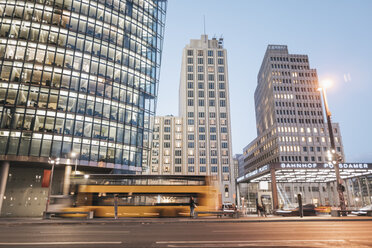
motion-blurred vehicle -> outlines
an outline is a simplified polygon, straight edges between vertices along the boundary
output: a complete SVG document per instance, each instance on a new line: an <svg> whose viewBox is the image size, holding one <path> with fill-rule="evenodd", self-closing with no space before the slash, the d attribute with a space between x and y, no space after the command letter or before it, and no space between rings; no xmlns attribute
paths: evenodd
<svg viewBox="0 0 372 248"><path fill-rule="evenodd" d="M367 215L367 211L372 211L372 205L368 205L364 207L359 209L360 210L354 211L352 211L351 214L354 214L359 216L363 216Z"/></svg>
<svg viewBox="0 0 372 248"><path fill-rule="evenodd" d="M330 206L319 206L315 208L316 212L321 213L329 213L327 214L331 213L332 207Z"/></svg>
<svg viewBox="0 0 372 248"><path fill-rule="evenodd" d="M211 184L209 177L201 176L163 176L141 175L101 175L93 174L86 178L82 177L78 182L77 192L75 192L76 200L76 207L64 208L63 210L68 212L81 211L85 212L90 211L94 211L94 217L114 217L114 204L117 204L117 211L118 217L165 217L190 216L190 198L193 197L197 206L197 211L216 211L218 208L217 202L219 190ZM80 217L82 216L65 214L64 217ZM115 195L117 195L117 202L115 203Z"/></svg>
<svg viewBox="0 0 372 248"><path fill-rule="evenodd" d="M296 208L291 208L280 210L276 210L274 213L274 214L284 216L299 216L299 209L298 207ZM305 205L303 205L303 215L306 216L316 216L315 204L307 204Z"/></svg>

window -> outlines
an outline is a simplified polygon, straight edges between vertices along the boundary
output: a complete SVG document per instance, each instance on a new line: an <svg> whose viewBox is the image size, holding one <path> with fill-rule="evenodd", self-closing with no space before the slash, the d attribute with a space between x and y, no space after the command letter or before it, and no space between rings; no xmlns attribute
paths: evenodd
<svg viewBox="0 0 372 248"><path fill-rule="evenodd" d="M182 159L180 158L175 158L175 164L182 164Z"/></svg>
<svg viewBox="0 0 372 248"><path fill-rule="evenodd" d="M206 166L200 166L200 172L206 172Z"/></svg>
<svg viewBox="0 0 372 248"><path fill-rule="evenodd" d="M203 56L203 50L198 50L197 52L199 53L197 55L199 56Z"/></svg>
<svg viewBox="0 0 372 248"><path fill-rule="evenodd" d="M206 159L204 158L200 158L200 164L206 164Z"/></svg>
<svg viewBox="0 0 372 248"><path fill-rule="evenodd" d="M188 140L194 140L194 134L189 134L188 136Z"/></svg>
<svg viewBox="0 0 372 248"><path fill-rule="evenodd" d="M218 74L218 81L221 82L225 81L225 79L224 74L220 74L219 76Z"/></svg>
<svg viewBox="0 0 372 248"><path fill-rule="evenodd" d="M228 143L226 142L222 142L221 144L222 148L228 148Z"/></svg>
<svg viewBox="0 0 372 248"><path fill-rule="evenodd" d="M188 148L194 148L194 142L188 142Z"/></svg>
<svg viewBox="0 0 372 248"><path fill-rule="evenodd" d="M188 119L188 125L194 125L194 120L192 119Z"/></svg>
<svg viewBox="0 0 372 248"><path fill-rule="evenodd" d="M170 142L164 142L163 147L166 148L170 148Z"/></svg>
<svg viewBox="0 0 372 248"><path fill-rule="evenodd" d="M188 164L194 164L194 158L188 158Z"/></svg>
<svg viewBox="0 0 372 248"><path fill-rule="evenodd" d="M210 140L216 140L216 135L210 135Z"/></svg>
<svg viewBox="0 0 372 248"><path fill-rule="evenodd" d="M211 170L213 173L217 173L218 171L218 167L217 166L213 166L212 165Z"/></svg>
<svg viewBox="0 0 372 248"><path fill-rule="evenodd" d="M229 167L223 166L223 168L222 168L224 173L228 173L229 171Z"/></svg>
<svg viewBox="0 0 372 248"><path fill-rule="evenodd" d="M303 152L307 152L307 147L303 147Z"/></svg>
<svg viewBox="0 0 372 248"><path fill-rule="evenodd" d="M205 117L205 113L203 112L199 112L199 115L198 113L199 118L204 118Z"/></svg>
<svg viewBox="0 0 372 248"><path fill-rule="evenodd" d="M175 150L175 156L181 156L182 152L181 150Z"/></svg>
<svg viewBox="0 0 372 248"><path fill-rule="evenodd" d="M199 131L200 133L204 133L205 131L205 127L199 127Z"/></svg>
<svg viewBox="0 0 372 248"><path fill-rule="evenodd" d="M224 100L220 100L220 107L226 107L226 101Z"/></svg>
<svg viewBox="0 0 372 248"><path fill-rule="evenodd" d="M188 112L188 116L189 118L193 118L194 116L194 112Z"/></svg>
<svg viewBox="0 0 372 248"><path fill-rule="evenodd" d="M223 51L218 51L217 55L218 53L218 57L223 57Z"/></svg>
<svg viewBox="0 0 372 248"><path fill-rule="evenodd" d="M214 81L215 79L214 78L214 74L208 74L208 81Z"/></svg>
<svg viewBox="0 0 372 248"><path fill-rule="evenodd" d="M215 96L215 92L213 91L209 91L209 96L210 98L214 98Z"/></svg>
<svg viewBox="0 0 372 248"><path fill-rule="evenodd" d="M200 106L204 106L205 105L204 100L200 99L202 100L199 100L198 105Z"/></svg>
<svg viewBox="0 0 372 248"><path fill-rule="evenodd" d="M171 128L169 127L164 127L164 132L170 132L171 130Z"/></svg>
<svg viewBox="0 0 372 248"><path fill-rule="evenodd" d="M204 91L199 91L198 94L199 99L200 98L204 98Z"/></svg>
<svg viewBox="0 0 372 248"><path fill-rule="evenodd" d="M193 64L193 58L187 58L187 63L189 64Z"/></svg>
<svg viewBox="0 0 372 248"><path fill-rule="evenodd" d="M219 83L219 89L225 89L225 83Z"/></svg>
<svg viewBox="0 0 372 248"><path fill-rule="evenodd" d="M208 50L208 56L213 56L213 50Z"/></svg>
<svg viewBox="0 0 372 248"><path fill-rule="evenodd" d="M199 64L203 64L204 62L203 63L203 58L199 58L197 59L198 63Z"/></svg>
<svg viewBox="0 0 372 248"><path fill-rule="evenodd" d="M210 89L214 89L214 83L212 82L211 81L208 85L209 90Z"/></svg>
<svg viewBox="0 0 372 248"><path fill-rule="evenodd" d="M219 57L218 62L218 64L221 65L225 64L224 63L224 59L220 59Z"/></svg>
<svg viewBox="0 0 372 248"><path fill-rule="evenodd" d="M209 100L209 106L215 106L215 100Z"/></svg>
<svg viewBox="0 0 372 248"><path fill-rule="evenodd" d="M193 166L189 166L188 168L188 172L194 172L194 167Z"/></svg>
<svg viewBox="0 0 372 248"><path fill-rule="evenodd" d="M193 56L193 50L187 50L187 56Z"/></svg>
<svg viewBox="0 0 372 248"><path fill-rule="evenodd" d="M214 63L214 59L212 58L208 58L208 63L209 65L213 65Z"/></svg>
<svg viewBox="0 0 372 248"><path fill-rule="evenodd" d="M193 66L187 66L187 72L193 72Z"/></svg>
<svg viewBox="0 0 372 248"><path fill-rule="evenodd" d="M192 99L188 99L188 106L194 106L194 100Z"/></svg>
<svg viewBox="0 0 372 248"><path fill-rule="evenodd" d="M198 72L204 72L204 67L202 66L197 66L198 70Z"/></svg>
<svg viewBox="0 0 372 248"><path fill-rule="evenodd" d="M204 74L198 74L198 79L199 81L203 81L204 79Z"/></svg>
<svg viewBox="0 0 372 248"><path fill-rule="evenodd" d="M199 81L198 85L198 89L204 89L204 83L200 83Z"/></svg>
<svg viewBox="0 0 372 248"><path fill-rule="evenodd" d="M219 74L220 73L224 73L224 67L223 66L219 66L218 69Z"/></svg>
<svg viewBox="0 0 372 248"><path fill-rule="evenodd" d="M192 82L188 82L188 89L193 89L194 87L194 83Z"/></svg>
<svg viewBox="0 0 372 248"><path fill-rule="evenodd" d="M181 168L183 168L179 166L175 166L175 172L181 172Z"/></svg>
<svg viewBox="0 0 372 248"><path fill-rule="evenodd" d="M211 158L211 164L217 164L218 161L217 158Z"/></svg>

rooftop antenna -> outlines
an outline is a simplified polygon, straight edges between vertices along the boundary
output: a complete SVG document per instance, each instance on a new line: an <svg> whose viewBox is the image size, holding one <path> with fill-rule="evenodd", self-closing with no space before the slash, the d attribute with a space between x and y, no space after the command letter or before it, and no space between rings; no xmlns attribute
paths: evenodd
<svg viewBox="0 0 372 248"><path fill-rule="evenodd" d="M204 33L205 41L206 43L206 28L205 19L205 15L203 15L204 23L203 21L204 26L203 24L204 28Z"/></svg>

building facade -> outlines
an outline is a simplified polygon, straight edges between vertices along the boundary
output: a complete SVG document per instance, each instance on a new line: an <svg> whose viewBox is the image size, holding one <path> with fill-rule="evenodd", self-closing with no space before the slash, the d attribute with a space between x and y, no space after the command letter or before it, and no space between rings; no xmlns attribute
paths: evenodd
<svg viewBox="0 0 372 248"><path fill-rule="evenodd" d="M200 39L193 40L184 48L182 60L180 85L179 90L179 116L183 118L184 122L183 135L184 158L185 162L184 173L190 175L210 175L216 179L219 184L223 202L233 202L234 194L235 190L233 174L230 116L229 89L227 59L227 51L223 47L223 40L214 38L210 40L207 35L202 35Z"/></svg>
<svg viewBox="0 0 372 248"><path fill-rule="evenodd" d="M298 166L310 164L327 164L331 162L329 158L331 146L327 124L325 120L319 88L317 73L315 69L310 68L309 60L307 55L289 54L287 46L281 45L268 45L257 79L257 86L254 94L256 117L257 137L243 149L243 154L238 158L239 164L239 202L250 211L255 211L257 202L261 202L271 209L276 209L297 203L297 194L302 194L304 203L311 203L317 205L337 205L337 199L334 195L336 190L332 183L325 180L321 181L315 181L311 178L319 172L319 178L323 178L324 172L315 171L312 177L301 171L302 175L287 169L279 172L274 169L276 164ZM341 158L339 162L345 161L340 128L337 123L332 123L333 132L335 137L336 152ZM256 180L250 179L260 175L265 168L272 168L268 173L272 176Z"/></svg>
<svg viewBox="0 0 372 248"><path fill-rule="evenodd" d="M186 173L185 169L186 167L184 164L183 143L182 139L183 135L183 120L181 117L167 116L156 116L154 123L153 138L152 143L151 160L150 165L148 169L144 169L144 173L154 175L182 175Z"/></svg>
<svg viewBox="0 0 372 248"><path fill-rule="evenodd" d="M166 0L98 0L87 3L79 0L25 1L14 1L0 0L0 160L12 170L13 165L47 164L49 157L59 157L61 165L70 165L70 153L77 153L77 162L79 166L115 169L120 173L140 173L143 162L148 163L148 153L150 149L151 119L155 112L162 48L166 8ZM6 180L7 175L3 175L2 180Z"/></svg>
<svg viewBox="0 0 372 248"><path fill-rule="evenodd" d="M256 114L257 138L244 148L241 159L243 173L266 164L279 162L290 163L302 162L319 163L329 162L330 140L327 126L325 120L322 105L321 92L317 91L319 87L316 69L311 69L307 55L289 54L287 46L277 45L269 45L266 51L258 76L258 83L255 92L255 106ZM344 159L344 154L340 129L338 123L332 123L335 139L337 153Z"/></svg>

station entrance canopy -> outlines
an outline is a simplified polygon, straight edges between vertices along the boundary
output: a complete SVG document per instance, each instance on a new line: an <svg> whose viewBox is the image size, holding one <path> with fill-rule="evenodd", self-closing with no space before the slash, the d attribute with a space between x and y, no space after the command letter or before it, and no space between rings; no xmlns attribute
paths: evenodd
<svg viewBox="0 0 372 248"><path fill-rule="evenodd" d="M265 181L271 182L274 173L277 184L278 183L285 183L289 182L298 183L319 183L323 183L336 181L336 178L333 164L329 163L272 163L274 164L269 164L253 169L237 179L237 183L245 183ZM372 163L340 163L339 165L341 178L344 179L367 175L372 175Z"/></svg>

